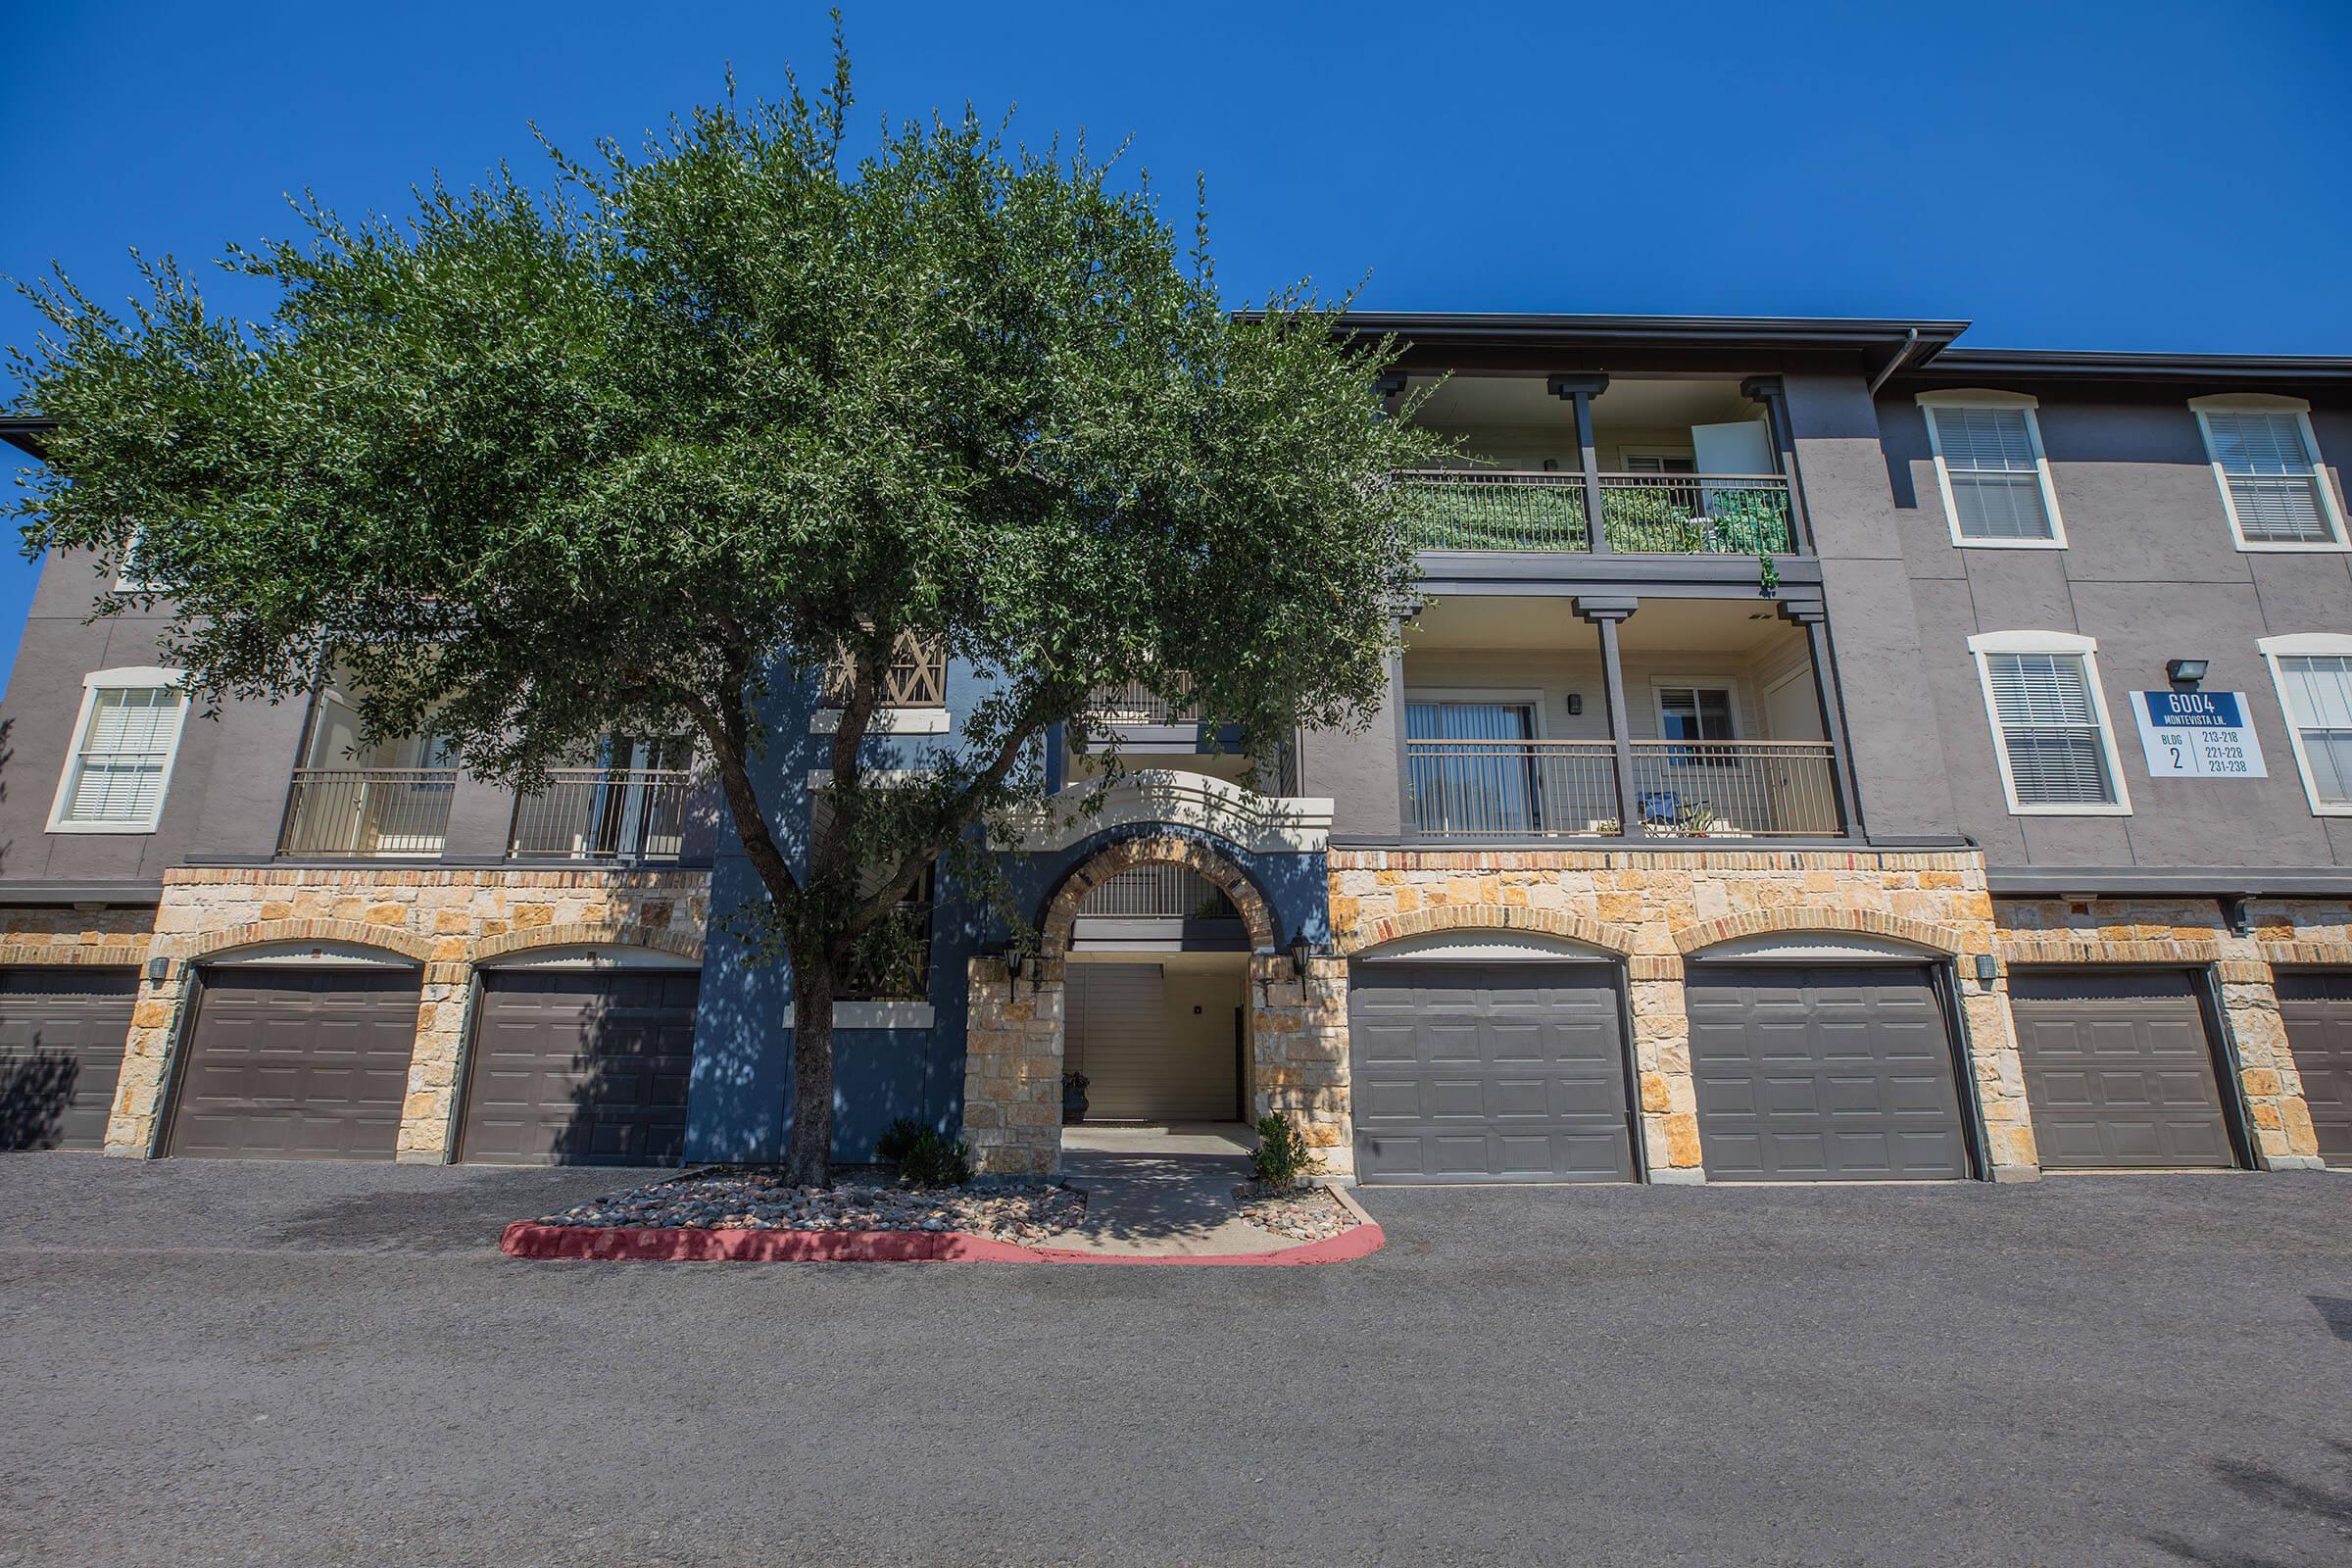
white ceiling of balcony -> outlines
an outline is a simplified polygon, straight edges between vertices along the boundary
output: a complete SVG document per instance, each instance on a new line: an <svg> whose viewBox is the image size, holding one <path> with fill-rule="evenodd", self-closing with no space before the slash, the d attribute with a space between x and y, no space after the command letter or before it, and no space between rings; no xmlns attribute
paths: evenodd
<svg viewBox="0 0 2352 1568"><path fill-rule="evenodd" d="M1592 404L1596 427L1657 429L1762 417L1761 406L1741 396L1736 380L1612 379L1609 389ZM1547 392L1544 377L1462 376L1439 385L1419 416L1422 423L1448 428L1560 427L1573 422L1571 405ZM1434 384L1429 378L1413 378L1409 389L1420 393Z"/></svg>
<svg viewBox="0 0 2352 1568"><path fill-rule="evenodd" d="M1577 618L1569 599L1553 597L1462 596L1431 601L1407 632L1408 650L1592 652L1597 658L1597 630ZM1620 625L1620 646L1628 652L1752 653L1772 643L1803 635L1769 607L1743 600L1644 600L1636 613Z"/></svg>

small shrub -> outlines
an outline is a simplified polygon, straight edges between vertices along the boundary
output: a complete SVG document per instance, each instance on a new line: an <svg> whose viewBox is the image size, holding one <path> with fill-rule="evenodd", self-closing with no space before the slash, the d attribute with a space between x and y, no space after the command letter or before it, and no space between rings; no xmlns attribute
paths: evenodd
<svg viewBox="0 0 2352 1568"><path fill-rule="evenodd" d="M973 1177L967 1142L959 1138L951 1143L934 1129L907 1118L898 1118L876 1143L877 1154L896 1164L902 1180L918 1187L961 1186Z"/></svg>
<svg viewBox="0 0 2352 1568"><path fill-rule="evenodd" d="M1254 1175L1259 1182L1276 1187L1291 1187L1315 1166L1316 1157L1288 1114L1268 1113L1257 1123L1258 1147L1250 1155Z"/></svg>

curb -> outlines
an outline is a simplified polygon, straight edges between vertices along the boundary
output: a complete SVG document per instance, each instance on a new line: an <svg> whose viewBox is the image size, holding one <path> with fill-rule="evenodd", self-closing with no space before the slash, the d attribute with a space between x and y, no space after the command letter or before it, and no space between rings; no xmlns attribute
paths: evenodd
<svg viewBox="0 0 2352 1568"><path fill-rule="evenodd" d="M1338 1237L1258 1253L1195 1255L1104 1254L1066 1249L1032 1249L965 1233L866 1231L804 1232L769 1230L558 1226L518 1220L506 1226L499 1250L512 1257L541 1260L809 1262L1021 1262L1120 1265L1307 1266L1354 1260L1378 1250L1386 1244L1382 1229L1368 1218ZM1361 1208L1346 1203L1359 1217Z"/></svg>

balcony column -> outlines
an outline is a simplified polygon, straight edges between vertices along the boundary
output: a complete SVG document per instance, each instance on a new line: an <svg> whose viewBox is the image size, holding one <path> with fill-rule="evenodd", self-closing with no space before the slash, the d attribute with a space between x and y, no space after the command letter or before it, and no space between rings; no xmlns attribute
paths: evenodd
<svg viewBox="0 0 2352 1568"><path fill-rule="evenodd" d="M1832 783L1845 838L1864 837L1859 795L1836 685L1824 603L1784 603L1780 608L1781 616L1806 631L1809 658L1825 735L1833 750Z"/></svg>
<svg viewBox="0 0 2352 1568"><path fill-rule="evenodd" d="M1741 382L1741 394L1765 408L1769 430L1780 471L1788 483L1791 543L1799 553L1812 554L1814 550L1809 521L1797 473L1792 426L1788 416L1784 383L1778 376L1756 376Z"/></svg>
<svg viewBox="0 0 2352 1568"><path fill-rule="evenodd" d="M1619 624L1637 610L1638 599L1582 597L1574 600L1577 614L1597 628L1604 673L1604 693L1611 737L1618 803L1617 820L1620 838L1639 837L1639 825L1634 818L1637 792L1634 757L1619 640Z"/></svg>
<svg viewBox="0 0 2352 1568"><path fill-rule="evenodd" d="M1597 465L1597 453L1592 418L1591 401L1605 391L1610 381L1606 375L1553 375L1545 383L1551 394L1572 403L1578 439L1588 519L1588 549L1594 553L1611 553L1603 521L1603 504Z"/></svg>

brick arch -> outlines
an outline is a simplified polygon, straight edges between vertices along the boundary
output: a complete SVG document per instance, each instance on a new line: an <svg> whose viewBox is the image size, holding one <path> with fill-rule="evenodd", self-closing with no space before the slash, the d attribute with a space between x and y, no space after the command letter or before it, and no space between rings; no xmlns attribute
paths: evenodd
<svg viewBox="0 0 2352 1568"><path fill-rule="evenodd" d="M473 959L476 964L498 957L544 948L586 946L623 946L643 948L700 961L704 956L704 942L694 936L627 921L606 921L561 924L512 931L482 940L474 947Z"/></svg>
<svg viewBox="0 0 2352 1568"><path fill-rule="evenodd" d="M1508 930L1544 934L1628 956L1634 948L1635 932L1626 927L1551 910L1486 905L1450 905L1426 907L1411 912L1362 922L1340 936L1337 945L1342 956L1351 956L1372 947L1404 938L1445 931Z"/></svg>
<svg viewBox="0 0 2352 1568"><path fill-rule="evenodd" d="M315 918L254 922L211 933L200 939L184 956L189 961L205 958L235 949L284 943L339 943L384 950L424 963L431 958L431 942L401 927L365 923L351 920Z"/></svg>
<svg viewBox="0 0 2352 1568"><path fill-rule="evenodd" d="M1076 913L1086 898L1118 872L1143 864L1173 863L1193 870L1223 892L1242 914L1251 951L1273 951L1280 938L1269 903L1228 851L1200 838L1164 833L1126 838L1110 843L1077 864L1065 874L1049 899L1039 924L1041 957L1055 958L1067 954Z"/></svg>
<svg viewBox="0 0 2352 1568"><path fill-rule="evenodd" d="M1687 956L1727 941L1762 935L1823 933L1877 936L1956 956L1968 950L1966 935L1952 928L1870 910L1807 906L1754 909L1743 914L1691 924L1675 929L1670 935L1679 953Z"/></svg>

